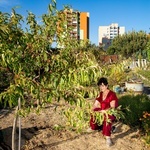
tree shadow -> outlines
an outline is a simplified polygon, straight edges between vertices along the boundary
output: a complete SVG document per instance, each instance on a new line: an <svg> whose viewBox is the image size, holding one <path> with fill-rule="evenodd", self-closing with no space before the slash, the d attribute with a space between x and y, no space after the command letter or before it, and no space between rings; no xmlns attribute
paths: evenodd
<svg viewBox="0 0 150 150"><path fill-rule="evenodd" d="M128 127L128 129L123 129L124 124L120 123L118 123L117 126L116 133L115 131L113 140L114 142L118 140L119 139L123 138L130 135L130 134L133 135L129 137L134 138L136 138L140 135L138 135L136 130L133 128Z"/></svg>
<svg viewBox="0 0 150 150"><path fill-rule="evenodd" d="M12 148L11 147L11 143L9 142L11 142L12 128L10 127L5 129L0 130L0 148L3 150L11 150Z"/></svg>
<svg viewBox="0 0 150 150"><path fill-rule="evenodd" d="M13 127L12 126L1 130L0 131L0 147L1 147L5 150L11 150L12 148L12 131ZM27 141L33 138L33 136L37 134L38 130L38 128L36 127L30 127L32 128L27 128L21 129L21 145L24 145L26 141ZM18 137L19 133L19 129L17 126L16 130L15 143L15 148L18 149L18 143L19 135Z"/></svg>

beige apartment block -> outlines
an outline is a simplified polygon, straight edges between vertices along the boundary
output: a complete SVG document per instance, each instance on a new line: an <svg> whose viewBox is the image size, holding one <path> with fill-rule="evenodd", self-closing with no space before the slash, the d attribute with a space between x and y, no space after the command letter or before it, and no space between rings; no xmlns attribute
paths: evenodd
<svg viewBox="0 0 150 150"><path fill-rule="evenodd" d="M120 36L124 34L125 32L125 27L122 26L121 28L118 24L119 23L113 23L107 26L99 26L98 31L98 45L100 45L104 47L104 49L106 49L110 46L113 39L115 37L120 35Z"/></svg>

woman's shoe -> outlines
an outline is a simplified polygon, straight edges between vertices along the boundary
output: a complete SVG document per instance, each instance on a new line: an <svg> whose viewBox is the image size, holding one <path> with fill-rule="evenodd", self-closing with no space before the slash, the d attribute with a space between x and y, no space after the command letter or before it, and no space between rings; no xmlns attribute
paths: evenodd
<svg viewBox="0 0 150 150"><path fill-rule="evenodd" d="M89 127L86 131L89 133L95 131L93 130L90 128Z"/></svg>
<svg viewBox="0 0 150 150"><path fill-rule="evenodd" d="M112 126L111 132L114 133L116 132L116 127L114 126Z"/></svg>
<svg viewBox="0 0 150 150"><path fill-rule="evenodd" d="M113 145L111 138L106 138L106 145L109 147Z"/></svg>

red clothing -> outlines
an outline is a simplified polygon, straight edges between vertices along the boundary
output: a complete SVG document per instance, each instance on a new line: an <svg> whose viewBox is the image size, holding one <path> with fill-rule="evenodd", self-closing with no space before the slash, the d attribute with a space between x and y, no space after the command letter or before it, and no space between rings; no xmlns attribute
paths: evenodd
<svg viewBox="0 0 150 150"><path fill-rule="evenodd" d="M115 93L116 92L114 92L110 90L105 99L106 100L102 100L102 92L100 92L99 96L96 98L97 102L98 100L100 104L100 108L95 108L94 111L105 110L110 108L110 102L114 100L115 100L115 107L118 107L118 99ZM103 128L102 131L103 135L108 136L112 135L111 134L111 129L112 123L108 123L104 120L103 122L103 126L102 124ZM91 118L90 123L91 129L95 130L99 129L99 126L94 122L94 118L92 115ZM110 118L112 122L115 120L115 116L109 115L109 120Z"/></svg>

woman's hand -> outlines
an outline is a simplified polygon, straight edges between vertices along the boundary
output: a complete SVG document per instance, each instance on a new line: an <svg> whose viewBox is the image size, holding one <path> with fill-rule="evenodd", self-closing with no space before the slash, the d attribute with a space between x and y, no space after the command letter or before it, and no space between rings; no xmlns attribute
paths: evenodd
<svg viewBox="0 0 150 150"><path fill-rule="evenodd" d="M100 110L101 113L106 113L106 110Z"/></svg>
<svg viewBox="0 0 150 150"><path fill-rule="evenodd" d="M100 104L99 101L95 100L94 105L93 103L92 111L94 111L94 109L99 108L100 108Z"/></svg>

